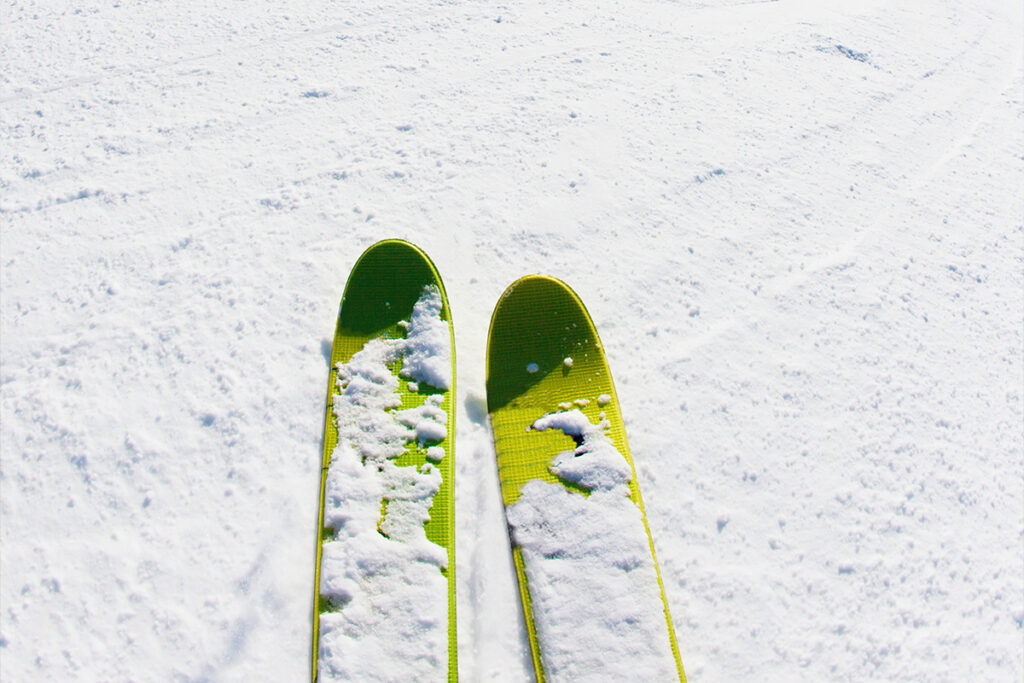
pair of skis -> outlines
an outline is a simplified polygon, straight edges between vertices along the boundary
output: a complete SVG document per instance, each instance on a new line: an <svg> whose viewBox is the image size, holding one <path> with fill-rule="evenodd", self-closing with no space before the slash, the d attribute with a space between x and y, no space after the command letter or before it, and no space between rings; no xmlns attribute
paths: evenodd
<svg viewBox="0 0 1024 683"><path fill-rule="evenodd" d="M454 339L448 302L436 267L420 249L404 241L388 240L371 246L354 266L342 299L332 351L325 421L313 620L312 679L321 683L332 680L457 680L455 597L454 452ZM685 680L612 380L596 330L582 302L563 282L545 276L527 276L512 284L500 298L491 320L487 359L487 403L517 576L537 680Z"/></svg>

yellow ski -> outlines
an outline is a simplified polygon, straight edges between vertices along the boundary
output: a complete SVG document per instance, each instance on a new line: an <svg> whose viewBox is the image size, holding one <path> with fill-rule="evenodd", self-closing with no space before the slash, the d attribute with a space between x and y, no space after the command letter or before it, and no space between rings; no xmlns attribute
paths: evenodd
<svg viewBox="0 0 1024 683"><path fill-rule="evenodd" d="M326 401L312 627L312 681L322 683L331 680L457 680L454 515L454 338L449 307L441 279L431 261L419 248L399 240L385 240L370 247L354 265L341 302L333 345Z"/></svg>
<svg viewBox="0 0 1024 683"><path fill-rule="evenodd" d="M578 624L573 626L576 642L559 642L558 605L582 586L592 586L594 595L582 596L570 609L586 611L605 587L597 584L590 558L602 554L601 544L615 545L618 533L629 534L615 523L602 530L601 538L577 541L569 536L564 548L553 546L543 536L558 532L560 525L572 526L578 514L633 515L643 558L629 560L650 568L629 597L629 602L645 594L655 613L640 614L650 631L659 633L650 656L661 660L652 664L658 680L665 680L664 676L685 678L665 597L614 387L597 332L582 302L567 285L551 277L527 276L510 285L498 302L490 322L487 361L487 398L501 488L512 537L515 567L538 681L608 679L611 654L591 653L582 658L572 651L598 646L585 640ZM636 609L625 602L614 628L626 628L637 619ZM604 561L612 579L640 580L640 570L633 576L612 566L619 558ZM566 513L547 510L548 500L565 507ZM608 640L612 649L621 645L614 636ZM637 669L631 680L643 679ZM631 649L626 658L638 660ZM538 501L527 505L528 494ZM540 612L552 613L545 622Z"/></svg>

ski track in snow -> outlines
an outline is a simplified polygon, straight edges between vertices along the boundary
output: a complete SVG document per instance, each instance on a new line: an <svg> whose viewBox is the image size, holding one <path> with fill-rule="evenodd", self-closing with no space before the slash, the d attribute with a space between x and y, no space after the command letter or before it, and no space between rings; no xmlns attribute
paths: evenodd
<svg viewBox="0 0 1024 683"><path fill-rule="evenodd" d="M1024 435L1021 428L1024 226L1023 11L1003 3L918 0L910 4L704 1L572 2L338 6L329 2L184 5L131 2L75 10L27 1L4 11L0 105L0 679L7 680L300 680L307 675L323 401L337 300L354 259L377 238L405 237L428 251L446 281L457 337L457 564L460 673L465 680L528 680L530 666L484 407L484 348L491 309L506 285L524 273L546 272L568 281L590 307L612 367L686 672L691 680L1020 680L1024 673Z"/></svg>

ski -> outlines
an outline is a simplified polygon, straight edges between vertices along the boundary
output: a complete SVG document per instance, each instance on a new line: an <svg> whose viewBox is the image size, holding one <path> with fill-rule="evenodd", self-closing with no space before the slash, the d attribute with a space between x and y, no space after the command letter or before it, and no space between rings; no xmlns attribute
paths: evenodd
<svg viewBox="0 0 1024 683"><path fill-rule="evenodd" d="M530 645L538 682L617 680L686 680L680 658L612 379L597 332L581 300L564 282L545 276L527 276L510 285L497 304L490 323L487 357L487 400L501 488Z"/></svg>
<svg viewBox="0 0 1024 683"><path fill-rule="evenodd" d="M353 266L342 298L332 348L325 413L312 627L312 681L322 683L329 681L457 681L454 514L454 338L448 301L437 269L422 250L402 240L385 240L370 247Z"/></svg>

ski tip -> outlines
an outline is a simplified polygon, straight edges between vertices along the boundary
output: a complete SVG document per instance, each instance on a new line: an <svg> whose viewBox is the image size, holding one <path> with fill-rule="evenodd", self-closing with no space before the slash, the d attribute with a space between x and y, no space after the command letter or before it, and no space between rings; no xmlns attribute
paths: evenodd
<svg viewBox="0 0 1024 683"><path fill-rule="evenodd" d="M413 243L399 238L388 238L372 244L365 250L360 258L361 259L371 253L380 250L406 250L416 253L421 257L429 261L430 260L424 250Z"/></svg>
<svg viewBox="0 0 1024 683"><path fill-rule="evenodd" d="M349 277L348 284L352 283L354 277L363 272L376 270L381 268L392 269L412 268L416 272L423 270L415 266L425 266L432 276L435 283L443 289L441 277L433 261L423 249L408 241L396 238L390 238L377 242L366 248L353 265Z"/></svg>
<svg viewBox="0 0 1024 683"><path fill-rule="evenodd" d="M443 300L442 318L450 322L449 304L441 277L436 267L424 250L408 241L397 239L386 239L373 244L362 253L351 269L339 307L339 323L346 335L357 338L368 336L397 323L410 312L425 286L432 285L439 289Z"/></svg>
<svg viewBox="0 0 1024 683"><path fill-rule="evenodd" d="M580 297L563 281L547 275L529 275L512 282L499 299L491 318L487 349L487 380L489 413L501 407L554 373L566 375L577 361L586 359L603 364L603 351L594 325ZM577 365L574 374L579 376L582 366Z"/></svg>
<svg viewBox="0 0 1024 683"><path fill-rule="evenodd" d="M531 274L518 278L506 288L499 299L494 311L495 315L499 312L504 302L508 297L519 296L533 296L539 291L561 292L570 298L575 299L582 308L582 302L571 287L562 280L552 276L543 274ZM494 319L492 315L492 325Z"/></svg>

